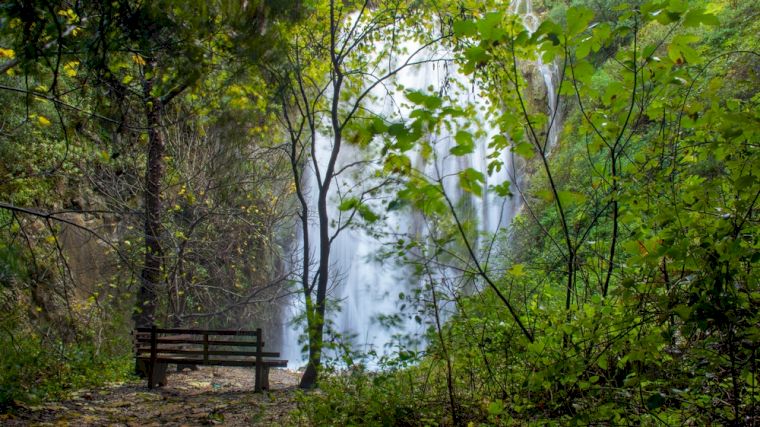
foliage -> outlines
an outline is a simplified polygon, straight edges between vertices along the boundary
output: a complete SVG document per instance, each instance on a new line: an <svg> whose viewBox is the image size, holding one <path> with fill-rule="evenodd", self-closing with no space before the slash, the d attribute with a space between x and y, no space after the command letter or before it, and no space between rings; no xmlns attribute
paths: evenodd
<svg viewBox="0 0 760 427"><path fill-rule="evenodd" d="M139 268L149 252L144 228L148 198L157 212L156 240L166 252L158 261L155 320L162 324L240 327L267 321L260 307L279 295L284 269L282 248L290 238L283 223L289 203L288 182L282 179L282 157L266 148L277 128L267 124L266 85L253 63L240 64L236 55L263 57L272 51L277 32L260 32L266 20L292 13L289 2L248 2L241 6L192 1L138 2L129 1L45 2L7 2L0 6L0 96L7 106L0 125L0 244L3 338L2 359L10 364L2 382L11 400L60 395L70 382L75 387L124 374L125 359L131 352L129 315L140 289ZM148 183L151 158L161 171ZM56 365L63 366L58 377L51 372ZM154 142L161 146L159 151L149 149Z"/></svg>
<svg viewBox="0 0 760 427"><path fill-rule="evenodd" d="M441 402L436 402L434 395L427 388L435 384L424 384L419 380L422 370L412 369L405 372L389 370L375 373L358 369L345 372L326 372L320 382L320 390L316 392L298 392L298 408L292 415L293 422L297 424L333 426L358 425L369 426L427 426L438 425L441 415Z"/></svg>
<svg viewBox="0 0 760 427"><path fill-rule="evenodd" d="M110 2L10 2L0 7L0 98L8 107L0 122L0 284L2 292L0 402L61 396L67 382L75 387L123 375L129 309L140 287L139 310L153 303L149 318L172 324L242 326L256 319L258 304L279 296L284 277L297 281L305 303L310 368L302 385L315 385L325 337L339 339L348 372L325 371L320 391L301 395L295 422L320 425L551 424L749 424L758 423L758 351L760 315L758 229L760 111L757 3L726 0L584 0L535 2L543 22L524 22L501 2L299 2L301 22L277 19L291 13L279 2L244 2L241 11L225 2ZM377 372L367 372L329 327L329 288L337 277L330 262L330 243L345 227L364 226L381 235L386 211L407 211L417 222L409 235L397 236L385 255L414 272L415 289L398 298L403 307L385 320L390 324L405 316L428 328L425 354L403 349ZM458 70L473 77L486 105L464 104L469 84L451 80L439 90L408 90L390 115L364 110L368 100L405 91L390 84L398 72L389 57L407 53L395 41L406 37L420 43L441 43L453 50ZM495 196L523 206L510 226L489 233L477 213L481 202ZM95 239L103 268L93 280L73 268L82 257L67 241L75 230ZM539 70L556 67L551 94L544 91ZM483 147L488 152L485 166L465 161ZM504 170L526 172L526 178L506 180ZM349 177L362 185L343 192L341 184ZM445 161L458 166L445 172L430 166ZM312 174L318 185L311 196L305 185ZM294 244L293 221L305 241ZM545 107L554 94L560 106Z"/></svg>
<svg viewBox="0 0 760 427"><path fill-rule="evenodd" d="M0 408L4 409L24 402L33 403L45 400L65 398L68 393L84 387L101 385L107 382L123 380L128 376L132 365L131 357L122 353L120 349L124 343L112 342L102 347L96 346L97 341L87 336L79 343L66 343L45 331L20 328L14 321L22 308L16 306L15 316L4 317L0 326L0 345L3 349L3 356L0 360Z"/></svg>
<svg viewBox="0 0 760 427"><path fill-rule="evenodd" d="M464 169L457 175L460 192L480 197L486 190L486 176L502 166L499 153L510 150L535 171L529 183L512 183L513 192L525 197L526 207L509 232L510 240L492 252L472 231L475 225L465 206L456 204L446 177L429 177L412 168L397 167L398 158L414 151L431 152L431 142L413 129L449 127L457 143L449 154L460 157L472 152L472 143L457 117L472 117L465 108L435 94L409 94L417 109L403 125L404 132L390 132L389 171L400 173L408 183L398 197L417 209L438 233L417 244L436 247L411 262L440 265L439 252L455 253L464 247L465 260L445 263L450 269L425 284L430 291L439 286L453 290L447 296L456 306L456 315L443 325L431 324L429 359L449 363L432 381L449 384L437 397L451 408L449 422L463 425L467 407L481 408L477 420L495 424L520 424L539 421L586 425L596 423L739 424L757 421L758 228L758 112L757 37L730 36L716 25L733 25L737 16L721 2L648 1L634 6L618 1L609 20L580 4L554 11L558 23L546 20L531 34L511 13L488 11L454 24L465 72L476 73L498 107L495 112L502 136L492 139L489 170ZM549 124L557 118L535 103L527 65L539 55L544 63L557 63L562 77L557 86L566 119L555 147ZM726 52L723 47L740 43L744 49ZM464 270L460 281L451 276L451 269ZM474 296L465 290L477 278Z"/></svg>

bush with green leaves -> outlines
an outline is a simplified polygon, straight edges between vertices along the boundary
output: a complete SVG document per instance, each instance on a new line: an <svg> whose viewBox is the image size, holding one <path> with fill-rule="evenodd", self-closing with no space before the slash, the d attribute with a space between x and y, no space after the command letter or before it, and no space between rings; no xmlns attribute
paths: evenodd
<svg viewBox="0 0 760 427"><path fill-rule="evenodd" d="M8 316L0 325L0 346L3 350L0 360L0 408L12 407L18 404L32 404L47 400L64 398L72 392L84 387L101 385L110 381L120 381L128 377L134 366L132 355L119 352L118 348L124 348L124 344L114 342L103 348L96 347L92 337L83 337L77 342L65 343L42 330L23 327L12 323L13 316Z"/></svg>
<svg viewBox="0 0 760 427"><path fill-rule="evenodd" d="M293 415L293 419L296 424L331 426L360 425L365 426L414 426L437 425L441 418L441 405L420 380L421 371L414 369L399 371L370 372L359 368L354 368L344 371L336 371L324 373L318 390L310 392L299 392L298 401L298 408Z"/></svg>

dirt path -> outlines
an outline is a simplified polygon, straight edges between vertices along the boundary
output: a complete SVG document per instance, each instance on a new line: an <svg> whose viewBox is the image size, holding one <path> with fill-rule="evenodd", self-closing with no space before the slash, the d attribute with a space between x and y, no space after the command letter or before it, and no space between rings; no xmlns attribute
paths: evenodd
<svg viewBox="0 0 760 427"><path fill-rule="evenodd" d="M167 386L149 390L144 381L113 384L98 389L78 391L71 400L21 408L15 415L0 415L0 425L7 426L184 426L210 425L241 426L272 426L291 425L289 414L295 407L295 392L299 377L297 373L273 368L270 373L270 391L257 394L252 392L254 387L254 377L251 369L220 367L201 367L198 371L186 371L169 375Z"/></svg>

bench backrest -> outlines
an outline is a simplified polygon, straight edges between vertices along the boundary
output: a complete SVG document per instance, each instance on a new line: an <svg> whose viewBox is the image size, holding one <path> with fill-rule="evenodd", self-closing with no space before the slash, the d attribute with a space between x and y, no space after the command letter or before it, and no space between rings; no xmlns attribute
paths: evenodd
<svg viewBox="0 0 760 427"><path fill-rule="evenodd" d="M189 364L244 366L254 365L261 362L262 357L279 357L279 353L263 351L264 343L262 339L262 332L260 328L252 331L210 330L178 329L171 329L151 327L147 328L135 328L135 350L138 358L148 358L153 360L164 359L176 359L177 362Z"/></svg>

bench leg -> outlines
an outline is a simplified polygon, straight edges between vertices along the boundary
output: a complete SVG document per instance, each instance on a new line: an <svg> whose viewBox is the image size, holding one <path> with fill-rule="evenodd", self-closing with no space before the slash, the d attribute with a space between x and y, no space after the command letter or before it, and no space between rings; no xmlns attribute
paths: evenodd
<svg viewBox="0 0 760 427"><path fill-rule="evenodd" d="M267 366L262 366L261 370L262 372L262 380L261 385L262 389L267 390L269 390L269 367Z"/></svg>
<svg viewBox="0 0 760 427"><path fill-rule="evenodd" d="M256 364L254 368L255 375L254 384L254 392L258 393L262 391L262 384L263 368L260 364Z"/></svg>
<svg viewBox="0 0 760 427"><path fill-rule="evenodd" d="M167 371L168 363L155 363L152 367L148 366L148 372L151 373L148 380L148 387L152 388L155 386L165 386L167 383ZM149 363L145 363L149 365Z"/></svg>
<svg viewBox="0 0 760 427"><path fill-rule="evenodd" d="M269 390L269 366L263 365L255 365L255 381L254 392L260 392L263 390Z"/></svg>

